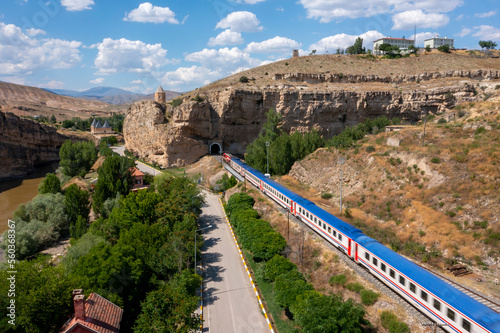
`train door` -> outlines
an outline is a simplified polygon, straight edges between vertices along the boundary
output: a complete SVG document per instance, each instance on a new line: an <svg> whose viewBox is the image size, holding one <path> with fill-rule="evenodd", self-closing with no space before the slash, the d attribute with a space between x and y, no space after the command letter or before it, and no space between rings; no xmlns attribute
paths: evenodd
<svg viewBox="0 0 500 333"><path fill-rule="evenodd" d="M351 258L351 239L348 239L348 254Z"/></svg>
<svg viewBox="0 0 500 333"><path fill-rule="evenodd" d="M355 243L355 260L357 263L358 259L358 245L359 244Z"/></svg>
<svg viewBox="0 0 500 333"><path fill-rule="evenodd" d="M264 191L263 182L261 179L259 182L259 189L262 191Z"/></svg>

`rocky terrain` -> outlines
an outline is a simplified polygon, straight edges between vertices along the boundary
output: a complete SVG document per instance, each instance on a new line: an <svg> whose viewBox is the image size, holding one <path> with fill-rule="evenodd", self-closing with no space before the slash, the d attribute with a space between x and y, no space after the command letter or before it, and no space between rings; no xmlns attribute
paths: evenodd
<svg viewBox="0 0 500 333"><path fill-rule="evenodd" d="M22 177L39 165L59 160L59 150L61 146L67 138L56 131L53 127L45 126L33 121L21 118L11 113L0 112L0 181L11 178Z"/></svg>
<svg viewBox="0 0 500 333"><path fill-rule="evenodd" d="M165 167L183 165L192 163L208 152L211 144L219 143L224 151L240 155L244 154L247 145L257 137L265 120L265 112L271 107L283 115L283 128L287 131L306 131L317 128L326 138L338 133L347 126L354 125L366 119L382 116L401 118L414 123L427 114L434 114L453 109L457 104L477 101L492 93L500 82L500 60L496 58L475 58L459 55L436 54L395 60L371 60L350 56L342 56L340 61L353 63L351 73L326 71L318 73L317 66L338 66L340 56L315 56L290 59L264 66L232 76L181 96L182 104L174 103L160 107L153 103L131 105L124 128L127 148L142 157ZM302 72L271 72L282 67L298 68ZM434 69L435 63L444 63L442 71L430 72L425 69ZM394 63L394 72L383 74L379 68L387 68ZM464 69L450 69L450 65L458 65L462 61ZM240 82L239 78L244 74L250 79L248 83ZM404 65L408 67L404 73L398 70ZM363 74L359 74L360 68L367 69ZM473 69L474 65L486 67ZM410 70L423 70L416 73Z"/></svg>

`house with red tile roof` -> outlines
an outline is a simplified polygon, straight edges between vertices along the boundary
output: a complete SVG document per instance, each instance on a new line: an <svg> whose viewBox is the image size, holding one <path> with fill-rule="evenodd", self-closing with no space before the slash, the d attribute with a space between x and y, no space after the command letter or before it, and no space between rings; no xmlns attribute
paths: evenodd
<svg viewBox="0 0 500 333"><path fill-rule="evenodd" d="M75 314L62 328L59 332L64 333L118 333L123 314L123 309L99 295L95 293L91 293L87 300L85 300L85 295L82 294L82 289L75 289L73 292L73 299Z"/></svg>
<svg viewBox="0 0 500 333"><path fill-rule="evenodd" d="M143 173L138 169L135 167L134 167L130 169L131 173L132 176L134 180L134 184L132 188L132 191L136 191L139 189L143 189L149 187L145 185L144 184L144 173Z"/></svg>

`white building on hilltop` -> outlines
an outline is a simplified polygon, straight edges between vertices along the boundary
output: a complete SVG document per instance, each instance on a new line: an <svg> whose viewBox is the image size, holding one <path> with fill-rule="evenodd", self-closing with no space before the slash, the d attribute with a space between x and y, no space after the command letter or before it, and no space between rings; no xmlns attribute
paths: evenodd
<svg viewBox="0 0 500 333"><path fill-rule="evenodd" d="M373 54L376 55L381 55L385 53L383 51L379 51L379 47L383 44L388 44L392 46L397 46L403 52L407 51L410 46L415 44L415 41L410 39L400 38L393 38L389 37L380 38L380 39L374 41L373 44Z"/></svg>
<svg viewBox="0 0 500 333"><path fill-rule="evenodd" d="M450 49L454 48L454 39L449 39L445 36L444 38L437 36L432 38L424 40L424 48L427 48L428 45L431 49L436 49L441 46L445 45L449 45Z"/></svg>

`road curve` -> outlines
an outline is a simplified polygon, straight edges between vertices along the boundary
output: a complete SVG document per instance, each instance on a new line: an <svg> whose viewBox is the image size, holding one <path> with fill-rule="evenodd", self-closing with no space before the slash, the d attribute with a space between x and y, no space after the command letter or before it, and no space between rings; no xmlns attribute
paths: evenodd
<svg viewBox="0 0 500 333"><path fill-rule="evenodd" d="M204 273L203 308L203 332L233 332L237 333L262 332L270 332L267 322L261 310L255 294L224 216L222 208L219 202L219 196L204 192L206 203L203 208L200 217L200 229L211 225L213 226L203 231L204 243L202 250Z"/></svg>

